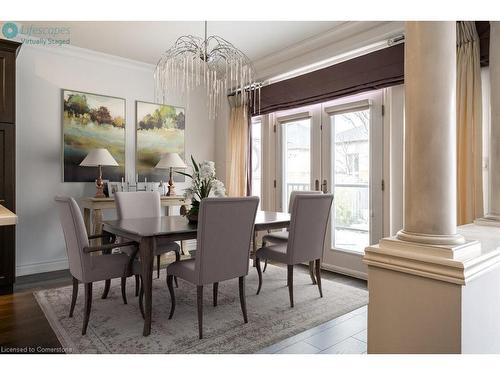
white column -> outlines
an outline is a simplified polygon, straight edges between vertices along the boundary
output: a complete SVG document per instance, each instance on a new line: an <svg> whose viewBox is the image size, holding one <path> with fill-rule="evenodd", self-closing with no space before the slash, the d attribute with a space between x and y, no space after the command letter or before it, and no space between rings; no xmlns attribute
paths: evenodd
<svg viewBox="0 0 500 375"><path fill-rule="evenodd" d="M464 242L464 238L457 234L456 215L456 107L455 99L456 85L456 22L407 22L405 40L405 156L404 200L405 208L403 230L398 233L398 238L402 240L435 244L458 244Z"/></svg>
<svg viewBox="0 0 500 375"><path fill-rule="evenodd" d="M500 287L500 227L483 227L472 224L456 228L456 112L455 92L456 64L456 22L407 22L405 39L405 146L404 229L395 237L382 239L379 244L365 248L364 262L368 265L368 285L370 295L368 309L368 353L465 353L500 352Z"/></svg>
<svg viewBox="0 0 500 375"><path fill-rule="evenodd" d="M489 196L490 194L488 213L486 217L492 219L500 220L500 22L490 22L490 66L491 98L490 102L491 110L491 131L489 173Z"/></svg>

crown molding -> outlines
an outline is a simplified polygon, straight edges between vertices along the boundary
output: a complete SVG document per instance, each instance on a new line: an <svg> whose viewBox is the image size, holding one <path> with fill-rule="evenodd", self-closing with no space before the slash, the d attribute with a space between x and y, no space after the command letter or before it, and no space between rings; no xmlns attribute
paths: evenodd
<svg viewBox="0 0 500 375"><path fill-rule="evenodd" d="M152 73L156 67L154 65L143 62L101 52L71 45L53 46L47 46L31 45L24 42L21 51L28 49L32 49L38 51L54 54L69 56L81 59L91 60L89 61L111 64L122 67L141 69Z"/></svg>
<svg viewBox="0 0 500 375"><path fill-rule="evenodd" d="M351 21L346 21L338 25L326 32L307 39L301 42L277 52L266 56L254 61L254 65L260 80L265 80L271 77L285 73L311 64L320 61L384 40L404 32L404 22L395 21L381 22L369 21L365 22Z"/></svg>

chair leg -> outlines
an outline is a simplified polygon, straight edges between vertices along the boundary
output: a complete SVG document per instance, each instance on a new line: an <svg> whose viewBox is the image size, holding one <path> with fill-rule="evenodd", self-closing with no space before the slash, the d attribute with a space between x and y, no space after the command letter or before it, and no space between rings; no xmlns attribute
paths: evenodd
<svg viewBox="0 0 500 375"><path fill-rule="evenodd" d="M69 317L73 317L73 314L77 299L78 293L78 281L77 279L73 277L73 287L71 304L70 308Z"/></svg>
<svg viewBox="0 0 500 375"><path fill-rule="evenodd" d="M107 279L109 280L105 280L105 285L103 293L101 298L104 299L106 299L108 295L110 288L110 286L111 280Z"/></svg>
<svg viewBox="0 0 500 375"><path fill-rule="evenodd" d="M293 293L293 265L288 265L287 268L287 277L289 293L290 301L290 307L294 308Z"/></svg>
<svg viewBox="0 0 500 375"><path fill-rule="evenodd" d="M89 318L91 310L92 298L92 283L85 283L84 287L85 293L84 315L83 325L82 330L82 335L85 335L87 330Z"/></svg>
<svg viewBox="0 0 500 375"><path fill-rule="evenodd" d="M160 267L161 259L161 255L158 255L157 258L157 278L161 277L160 276Z"/></svg>
<svg viewBox="0 0 500 375"><path fill-rule="evenodd" d="M321 281L321 259L316 259L315 263L316 267L316 278L319 291L321 299L323 297Z"/></svg>
<svg viewBox="0 0 500 375"><path fill-rule="evenodd" d="M126 291L126 282L127 278L126 277L122 277L121 280L121 290L123 302L125 304L127 304Z"/></svg>
<svg viewBox="0 0 500 375"><path fill-rule="evenodd" d="M265 261L264 267L262 271L264 274L267 268L267 264L268 260L266 258ZM262 247L265 247L267 245L265 241L263 239L262 243ZM270 233L270 230L266 231L269 233Z"/></svg>
<svg viewBox="0 0 500 375"><path fill-rule="evenodd" d="M137 297L139 295L140 285L140 275L135 275L135 296Z"/></svg>
<svg viewBox="0 0 500 375"><path fill-rule="evenodd" d="M240 278L239 276L239 292L240 302L244 320L244 323L248 323L247 311L246 306L245 286L245 276L241 276Z"/></svg>
<svg viewBox="0 0 500 375"><path fill-rule="evenodd" d="M315 267L314 266L314 261L310 261L309 264L309 272L311 280L313 285L316 285L316 280L314 274Z"/></svg>
<svg viewBox="0 0 500 375"><path fill-rule="evenodd" d="M218 282L214 282L216 283L213 283L213 306L215 307L217 306L218 290L219 283Z"/></svg>
<svg viewBox="0 0 500 375"><path fill-rule="evenodd" d="M167 285L170 293L171 303L171 308L170 312L169 317L168 319L172 319L175 310L176 302L175 295L172 280L173 282L174 277L172 275L168 275L167 278Z"/></svg>
<svg viewBox="0 0 500 375"><path fill-rule="evenodd" d="M141 282L140 283L139 302L139 306L142 317L145 319L144 304L143 305L144 293L144 289L142 280L142 276L140 279Z"/></svg>
<svg viewBox="0 0 500 375"><path fill-rule="evenodd" d="M260 259L259 258L255 258L256 266L257 269L259 282L257 292L256 294L258 295L260 292L262 285L262 274L261 270Z"/></svg>
<svg viewBox="0 0 500 375"><path fill-rule="evenodd" d="M197 285L197 301L198 319L199 339L203 339L203 285L199 285L198 287Z"/></svg>
<svg viewBox="0 0 500 375"><path fill-rule="evenodd" d="M179 261L180 261L181 257L179 252L175 252L175 256L176 262ZM174 278L175 285L178 289L178 281L176 275ZM181 240L181 244L183 243Z"/></svg>

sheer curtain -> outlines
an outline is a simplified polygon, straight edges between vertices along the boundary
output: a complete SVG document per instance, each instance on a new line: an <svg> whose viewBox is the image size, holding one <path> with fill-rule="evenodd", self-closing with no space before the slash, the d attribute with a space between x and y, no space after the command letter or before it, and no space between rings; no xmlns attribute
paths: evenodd
<svg viewBox="0 0 500 375"><path fill-rule="evenodd" d="M482 100L479 39L474 22L457 22L457 148L457 197L458 201L457 218L458 225L469 223L483 216L482 160Z"/></svg>
<svg viewBox="0 0 500 375"><path fill-rule="evenodd" d="M249 122L248 109L247 105L240 100L236 95L228 98L231 107L229 127L228 148L229 164L227 180L227 194L230 196L247 196L247 170L249 158L248 154L249 142Z"/></svg>

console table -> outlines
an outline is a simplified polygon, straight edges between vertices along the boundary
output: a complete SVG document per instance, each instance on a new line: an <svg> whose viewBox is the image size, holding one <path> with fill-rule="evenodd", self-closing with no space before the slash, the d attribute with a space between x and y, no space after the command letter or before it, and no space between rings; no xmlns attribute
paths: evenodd
<svg viewBox="0 0 500 375"><path fill-rule="evenodd" d="M84 220L85 226L88 234L101 234L102 230L102 210L107 209L117 209L114 197L106 198L84 197L86 198L81 199L80 203L83 208ZM189 203L183 196L161 196L161 206L165 208L165 215L169 216L171 206L181 206L181 213ZM92 240L96 242L100 240Z"/></svg>

